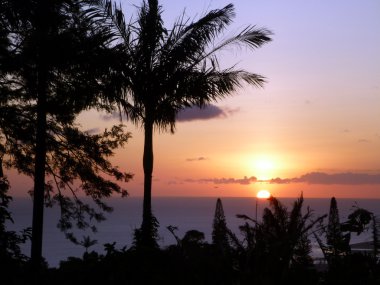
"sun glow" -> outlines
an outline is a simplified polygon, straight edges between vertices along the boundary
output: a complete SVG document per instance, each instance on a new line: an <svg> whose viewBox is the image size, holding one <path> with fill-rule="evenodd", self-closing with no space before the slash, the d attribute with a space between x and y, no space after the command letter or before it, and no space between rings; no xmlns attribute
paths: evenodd
<svg viewBox="0 0 380 285"><path fill-rule="evenodd" d="M272 178L274 166L273 160L270 159L266 157L261 157L259 158L254 160L254 175L260 180L267 180Z"/></svg>
<svg viewBox="0 0 380 285"><path fill-rule="evenodd" d="M262 199L266 199L271 197L271 195L269 191L265 190L261 190L257 193L256 197Z"/></svg>
<svg viewBox="0 0 380 285"><path fill-rule="evenodd" d="M273 163L271 161L262 159L261 160L257 160L255 164L255 166L257 169L264 170L269 170L273 168Z"/></svg>

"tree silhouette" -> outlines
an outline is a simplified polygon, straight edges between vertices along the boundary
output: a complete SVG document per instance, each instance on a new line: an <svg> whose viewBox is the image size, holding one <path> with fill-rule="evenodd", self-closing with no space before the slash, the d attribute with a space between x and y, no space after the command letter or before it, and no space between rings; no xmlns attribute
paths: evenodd
<svg viewBox="0 0 380 285"><path fill-rule="evenodd" d="M168 231L172 234L176 241L177 242L177 246L181 247L182 246L182 242L181 240L175 232L176 231L178 230L178 227L170 225L168 226L167 227Z"/></svg>
<svg viewBox="0 0 380 285"><path fill-rule="evenodd" d="M191 245L198 245L198 246L204 243L205 236L204 233L197 230L190 230L188 231L187 231L181 241L182 241L182 245L188 246Z"/></svg>
<svg viewBox="0 0 380 285"><path fill-rule="evenodd" d="M342 234L341 225L339 217L339 213L335 197L331 198L330 206L326 236L326 242L330 252L328 255L335 258L342 254L346 254L349 250L349 239Z"/></svg>
<svg viewBox="0 0 380 285"><path fill-rule="evenodd" d="M10 187L7 178L3 174L1 155L1 152L0 154L0 219L0 264L5 271L4 265L9 262L13 260L20 261L26 261L27 257L22 253L20 245L30 238L30 229L26 229L20 234L13 231L8 231L6 228L6 223L9 222L14 223L11 213L8 209L10 203L13 198L7 194Z"/></svg>
<svg viewBox="0 0 380 285"><path fill-rule="evenodd" d="M102 216L80 200L76 194L77 189L73 186L76 179L80 180L79 188L92 197L101 210L107 211L112 210L100 200L113 192L126 193L119 185L105 178L104 174L109 175L118 180L128 180L131 176L118 170L110 164L107 158L113 154L112 150L125 143L130 134L125 134L120 126L99 135L95 135L80 131L74 123L77 114L86 109L93 107L110 109L108 105L103 103L107 100L103 95L109 69L105 56L111 62L115 57L108 47L110 35L86 11L89 4L85 1L66 0L54 1L1 1L1 17L2 24L0 49L1 55L1 95L0 116L1 144L5 154L10 156L6 166L15 167L21 172L34 178L33 201L33 226L31 255L34 266L38 267L42 260L42 238L44 202L51 204L57 202L63 208L60 223L61 228L65 230L71 227L70 218L76 218L78 227L84 227L88 225L83 218L84 213L97 220L101 220ZM66 197L62 192L65 188L72 192L73 199ZM46 174L50 174L51 184L45 181ZM53 188L52 184L56 186L56 194L52 194ZM7 48L3 50L3 43Z"/></svg>
<svg viewBox="0 0 380 285"><path fill-rule="evenodd" d="M319 236L315 234L315 237L319 244L330 266L335 267L339 265L346 256L350 254L351 250L350 245L351 233L361 234L373 220L373 214L365 209L355 206L353 212L348 217L347 221L343 222L340 222L338 208L336 199L333 196L330 203L329 217L327 226L323 226L320 228L320 232L326 235L326 239L325 244Z"/></svg>
<svg viewBox="0 0 380 285"><path fill-rule="evenodd" d="M291 210L287 211L286 207L281 204L277 199L273 198L270 199L270 206L272 210L268 208L264 209L262 226L259 227L258 235L261 235L257 238L267 244L268 254L270 262L266 265L273 264L270 266L274 267L278 274L277 278L280 280L285 277L290 266L295 263L300 263L297 261L304 260L310 263L311 259L308 255L310 252L310 243L308 242L307 235L317 222L311 220L312 212L308 207L305 214L301 213L304 201L302 196L295 201Z"/></svg>
<svg viewBox="0 0 380 285"><path fill-rule="evenodd" d="M88 249L93 246L97 244L97 240L92 240L90 236L83 236L83 239L77 243L85 248L85 253L88 254Z"/></svg>
<svg viewBox="0 0 380 285"><path fill-rule="evenodd" d="M313 227L325 217L319 217L315 220L312 219L312 211L308 208L303 213L303 195L293 203L293 207L289 210L277 199L273 197L269 198L270 203L269 207L264 209L262 222L258 223L253 219L243 215L237 216L246 220L255 222L255 226L250 226L247 222L241 229L246 241L246 247L242 267L260 284L271 284L287 283L291 269L295 267L306 267L312 265L312 260L310 256L311 248L310 241L308 237Z"/></svg>
<svg viewBox="0 0 380 285"><path fill-rule="evenodd" d="M31 229L29 228L25 229L18 233L18 232L10 230L7 227L14 222L12 218L12 214L9 209L9 205L13 198L7 194L10 187L7 177L3 175L2 162L2 154L0 149L0 256L1 278L1 284L15 284L13 281L15 277L29 260L27 256L22 251L22 245L28 240L30 240L31 234Z"/></svg>
<svg viewBox="0 0 380 285"><path fill-rule="evenodd" d="M231 22L235 15L233 5L230 4L221 9L212 10L197 21L191 21L183 15L177 20L172 29L165 28L162 18L162 9L157 0L143 1L136 19L127 24L124 19L121 9L107 0L98 1L98 4L104 8L114 32L118 37L124 50L124 56L120 60L125 66L119 66L120 71L115 82L119 88L115 88L115 97L121 99L120 103L128 118L144 128L144 152L143 156L144 184L143 219L141 227L141 244L148 247L157 247L155 236L156 231L151 203L153 163L153 134L155 130L174 132L175 128L176 117L179 111L187 107L197 106L202 107L209 103L230 95L237 88L242 86L243 82L255 86L262 86L265 80L262 76L233 68L222 69L219 65L217 53L225 48L243 45L253 49L257 48L270 41L271 32L267 30L248 26L235 36L220 43L215 43L217 39Z"/></svg>
<svg viewBox="0 0 380 285"><path fill-rule="evenodd" d="M371 223L372 229L372 233L375 241L376 228L374 222L375 222L373 214L367 210L354 205L352 211L345 222L340 222L336 198L332 197L330 205L330 209L328 223L327 225L321 225L320 230L314 235L329 265L328 272L326 276L326 282L333 284L337 283L342 284L357 284L355 283L372 284L369 280L374 280L372 274L376 275L376 258L373 256L359 253L351 252L350 241L352 232L359 235L368 229ZM324 242L321 237L323 233L326 238ZM374 252L376 252L375 243L374 245Z"/></svg>
<svg viewBox="0 0 380 285"><path fill-rule="evenodd" d="M359 235L360 234L365 230L366 230L369 223L371 222L372 218L372 213L369 211L365 209L361 208L354 204L352 213L350 213L346 222L342 223L341 227L343 231L354 232Z"/></svg>
<svg viewBox="0 0 380 285"><path fill-rule="evenodd" d="M373 247L373 255L376 256L379 254L380 244L380 222L378 218L373 213L372 215L372 229Z"/></svg>
<svg viewBox="0 0 380 285"><path fill-rule="evenodd" d="M214 217L213 223L212 240L212 244L215 245L221 252L229 251L230 247L229 238L229 230L227 226L227 225L223 208L222 202L220 198L218 198L216 204L215 212Z"/></svg>

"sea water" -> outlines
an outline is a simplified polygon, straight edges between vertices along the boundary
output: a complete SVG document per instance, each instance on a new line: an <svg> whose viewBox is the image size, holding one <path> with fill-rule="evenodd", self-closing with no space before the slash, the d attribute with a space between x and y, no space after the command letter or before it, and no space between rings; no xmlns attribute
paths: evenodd
<svg viewBox="0 0 380 285"><path fill-rule="evenodd" d="M154 214L160 223L159 234L159 244L163 247L177 243L171 233L167 230L167 226L175 226L179 229L176 233L180 238L189 230L195 229L204 233L206 241L211 242L212 225L217 198L207 197L155 197L152 202ZM106 215L107 220L97 225L98 231L94 233L88 231L84 232L77 232L80 241L83 236L89 236L98 243L89 249L103 253L104 244L116 242L116 248L128 247L132 245L134 230L140 226L142 214L142 198L134 197L126 198L111 198L106 202L115 209L112 213ZM58 266L60 261L72 256L81 257L84 252L84 248L74 244L66 239L56 226L59 218L59 208L45 208L44 219L43 254L49 265L54 267ZM268 206L268 201L250 197L240 198L229 198L221 198L228 226L239 238L239 226L245 222L235 216L239 214L243 214L255 219L257 205L258 220L260 220L263 209ZM32 202L30 198L15 198L9 206L15 223L7 225L9 230L19 230L31 226L32 220ZM337 199L341 222L345 221L347 217L353 210L355 205L366 209L380 216L380 200L374 199ZM305 207L309 206L313 211L313 219L328 213L331 199L306 198L304 203ZM372 240L370 232L366 232L358 236L353 235L351 239L352 243ZM296 198L279 198L282 203L290 208ZM314 240L313 245L313 254L316 258L323 254ZM25 254L29 256L30 248L30 243L26 243L22 248Z"/></svg>

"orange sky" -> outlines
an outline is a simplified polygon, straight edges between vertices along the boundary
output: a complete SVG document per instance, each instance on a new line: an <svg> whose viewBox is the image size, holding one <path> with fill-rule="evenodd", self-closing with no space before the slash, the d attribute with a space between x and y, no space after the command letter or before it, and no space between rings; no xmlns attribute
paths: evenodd
<svg viewBox="0 0 380 285"><path fill-rule="evenodd" d="M375 0L353 1L294 1L283 3L272 1L255 1L242 0L234 2L237 18L228 35L250 24L266 27L274 31L273 42L254 52L242 50L224 52L219 60L225 67L238 62L238 67L266 76L268 82L263 89L244 88L200 114L189 113L194 120L178 122L175 135L157 133L154 139L155 161L153 195L172 196L254 196L258 190L268 189L277 197L297 196L302 190L306 197L380 197L380 53L380 33L376 32L380 24L380 2ZM125 121L133 137L125 149L119 150L114 160L120 167L135 174L134 180L126 185L132 196L142 196L142 132ZM105 120L96 111L80 115L79 121L85 129L101 129L118 120ZM172 23L189 2L184 0L174 2L167 0L162 2L165 22ZM207 10L223 7L228 1L207 1L196 0L186 10L186 14L193 17ZM24 184L23 179L10 174L14 191L22 196L28 183ZM260 180L273 178L290 179L287 184L255 182L248 177L255 177ZM294 179L313 172L325 173L329 176L308 175L303 179ZM130 4L125 7L128 11L135 10ZM137 4L141 1L128 1ZM350 172L344 176L338 174Z"/></svg>

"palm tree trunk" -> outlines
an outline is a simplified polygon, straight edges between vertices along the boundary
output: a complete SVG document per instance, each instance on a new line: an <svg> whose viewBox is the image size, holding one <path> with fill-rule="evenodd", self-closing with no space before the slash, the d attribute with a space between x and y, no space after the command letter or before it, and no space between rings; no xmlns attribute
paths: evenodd
<svg viewBox="0 0 380 285"><path fill-rule="evenodd" d="M144 128L145 133L144 140L143 166L144 172L144 186L143 209L143 219L141 229L141 241L143 246L147 246L149 247L154 239L152 230L153 220L152 209L151 205L152 189L152 183L153 163L154 159L153 154L153 123L148 119L145 123Z"/></svg>
<svg viewBox="0 0 380 285"><path fill-rule="evenodd" d="M153 124L150 123L145 125L144 151L143 158L144 180L144 191L143 210L143 214L144 218L149 218L152 212L151 207L151 200L152 184L153 162L154 159L153 154Z"/></svg>

